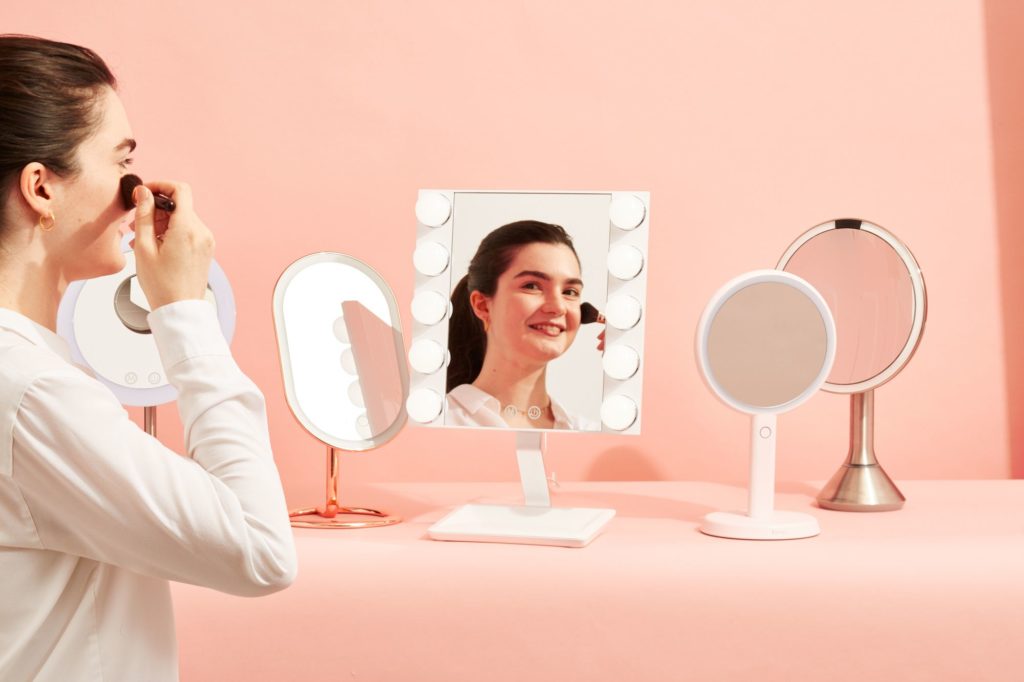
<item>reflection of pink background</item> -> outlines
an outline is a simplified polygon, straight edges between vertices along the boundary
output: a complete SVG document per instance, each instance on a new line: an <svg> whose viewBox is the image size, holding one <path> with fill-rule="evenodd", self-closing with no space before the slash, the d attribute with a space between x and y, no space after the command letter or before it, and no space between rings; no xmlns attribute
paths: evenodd
<svg viewBox="0 0 1024 682"><path fill-rule="evenodd" d="M835 360L828 378L829 383L848 385L872 380L893 364L909 343L915 311L913 284L908 266L887 242L870 232L858 229L830 229L806 242L794 253L785 266L786 271L804 278L822 294L833 316L837 331L837 346Z"/></svg>
<svg viewBox="0 0 1024 682"><path fill-rule="evenodd" d="M692 356L693 330L706 299L727 279L745 270L773 266L790 241L811 226L835 217L856 216L887 226L911 246L928 279L931 310L923 344L907 370L877 394L877 449L893 478L1004 477L1011 472L1011 437L1024 458L1024 277L1021 273L1024 96L1019 87L1023 9L1011 2L929 2L643 3L626 11L621 3L479 2L280 3L251 5L189 1L153 11L131 3L100 0L94 3L4 4L3 30L43 34L96 48L116 70L140 146L137 171L145 178L183 178L193 185L200 213L218 235L218 259L232 280L239 304L236 358L268 395L275 452L292 503L321 494L323 453L287 412L272 329L270 294L280 272L296 258L316 250L337 250L361 257L382 273L396 291L409 329L416 189L423 187L574 189L640 188L653 192L644 434L637 438L554 435L548 463L562 479L744 479L748 419L723 407L701 384ZM344 478L362 481L510 479L516 475L511 435L409 428L381 451L343 458ZM823 393L783 419L779 479L828 478L847 447L847 398ZM180 448L179 427L173 409L161 408L161 438Z"/></svg>

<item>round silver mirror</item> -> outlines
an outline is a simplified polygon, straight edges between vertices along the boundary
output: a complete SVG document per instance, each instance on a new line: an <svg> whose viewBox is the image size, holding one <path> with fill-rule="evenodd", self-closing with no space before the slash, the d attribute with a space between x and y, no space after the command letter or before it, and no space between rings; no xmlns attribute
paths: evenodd
<svg viewBox="0 0 1024 682"><path fill-rule="evenodd" d="M401 429L405 421L404 403L409 388L399 314L394 294L380 275L360 260L339 253L323 252L306 256L292 263L281 275L275 288L273 302L274 320L287 402L295 417L308 432L327 446L328 466L328 498L324 506L292 511L293 526L348 528L391 524L400 519L375 510L340 506L337 499L338 451L362 452L388 443ZM340 514L374 518L348 521L335 518Z"/></svg>
<svg viewBox="0 0 1024 682"><path fill-rule="evenodd" d="M777 268L798 275L812 284L829 304L837 328L837 356L823 390L851 395L851 442L845 463L818 495L821 507L849 511L882 511L902 508L905 498L878 463L873 446L874 390L893 378L912 357L922 339L927 307L925 283L921 270L909 249L887 229L858 219L841 219L818 225L800 236L784 253Z"/></svg>

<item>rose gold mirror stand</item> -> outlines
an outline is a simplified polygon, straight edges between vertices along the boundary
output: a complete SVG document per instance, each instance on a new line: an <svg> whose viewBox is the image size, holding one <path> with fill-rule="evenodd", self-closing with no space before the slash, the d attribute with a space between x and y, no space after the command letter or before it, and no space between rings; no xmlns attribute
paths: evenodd
<svg viewBox="0 0 1024 682"><path fill-rule="evenodd" d="M343 507L338 504L339 460L339 450L329 445L327 445L327 454L326 502L324 506L298 509L289 512L292 526L302 528L316 528L349 529L385 526L399 523L402 518L380 511L371 509ZM343 520L338 516L353 516L371 517L364 520Z"/></svg>
<svg viewBox="0 0 1024 682"><path fill-rule="evenodd" d="M147 434L156 437L156 417L157 415L155 406L144 406L144 429Z"/></svg>

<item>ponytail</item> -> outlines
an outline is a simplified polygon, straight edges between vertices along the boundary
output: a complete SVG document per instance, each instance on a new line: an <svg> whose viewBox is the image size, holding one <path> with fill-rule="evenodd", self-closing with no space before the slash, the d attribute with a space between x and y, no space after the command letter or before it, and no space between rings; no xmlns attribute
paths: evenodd
<svg viewBox="0 0 1024 682"><path fill-rule="evenodd" d="M482 370L486 349L487 341L482 322L474 313L470 304L469 275L467 274L459 282L451 296L452 312L449 324L448 347L450 358L447 374L446 393L462 384L473 382Z"/></svg>

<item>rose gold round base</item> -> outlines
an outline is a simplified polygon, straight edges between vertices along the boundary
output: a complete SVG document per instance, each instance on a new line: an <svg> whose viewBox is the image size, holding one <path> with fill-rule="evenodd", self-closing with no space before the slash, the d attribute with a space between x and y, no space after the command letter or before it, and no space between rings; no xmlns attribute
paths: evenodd
<svg viewBox="0 0 1024 682"><path fill-rule="evenodd" d="M402 521L400 517L390 515L385 512L371 509L359 508L336 507L332 509L312 508L294 510L289 513L292 527L305 528L338 529L348 529L378 527L396 524ZM352 515L374 517L366 520L344 520L340 517Z"/></svg>

